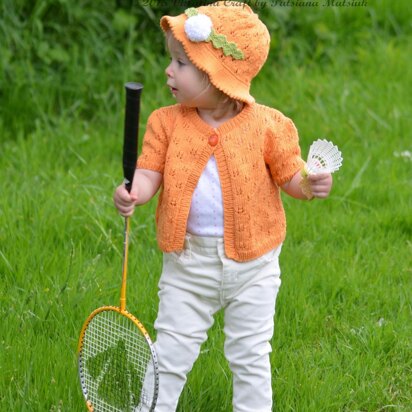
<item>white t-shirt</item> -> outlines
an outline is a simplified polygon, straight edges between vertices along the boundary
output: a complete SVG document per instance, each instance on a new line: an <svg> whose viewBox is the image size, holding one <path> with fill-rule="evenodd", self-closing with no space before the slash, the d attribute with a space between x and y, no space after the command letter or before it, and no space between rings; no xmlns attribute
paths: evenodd
<svg viewBox="0 0 412 412"><path fill-rule="evenodd" d="M213 155L209 160L200 178L193 194L187 225L187 232L198 236L223 237L224 229L222 191L216 161Z"/></svg>

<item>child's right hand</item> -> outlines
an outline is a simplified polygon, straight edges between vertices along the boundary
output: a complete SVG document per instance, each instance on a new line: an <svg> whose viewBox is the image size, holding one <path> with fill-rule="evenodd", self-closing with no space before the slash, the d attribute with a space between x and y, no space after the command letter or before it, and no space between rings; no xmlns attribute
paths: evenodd
<svg viewBox="0 0 412 412"><path fill-rule="evenodd" d="M157 192L162 182L163 177L162 173L145 169L136 169L133 180L132 187L130 193L128 192L123 184L116 188L113 198L115 206L123 217L128 217L133 214L135 206L147 203Z"/></svg>
<svg viewBox="0 0 412 412"><path fill-rule="evenodd" d="M131 216L134 212L135 206L137 199L136 187L133 187L130 193L126 190L124 183L116 188L113 198L115 206L118 210L121 215L125 217Z"/></svg>

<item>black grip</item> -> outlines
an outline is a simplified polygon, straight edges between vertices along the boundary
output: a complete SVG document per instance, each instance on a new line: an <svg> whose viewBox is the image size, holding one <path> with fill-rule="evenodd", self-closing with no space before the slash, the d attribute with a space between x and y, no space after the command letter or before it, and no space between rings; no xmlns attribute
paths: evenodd
<svg viewBox="0 0 412 412"><path fill-rule="evenodd" d="M136 167L138 144L139 115L140 113L140 99L143 85L139 83L129 82L125 84L126 94L125 120L124 127L123 159L123 174L124 176L126 189L130 192L134 174Z"/></svg>

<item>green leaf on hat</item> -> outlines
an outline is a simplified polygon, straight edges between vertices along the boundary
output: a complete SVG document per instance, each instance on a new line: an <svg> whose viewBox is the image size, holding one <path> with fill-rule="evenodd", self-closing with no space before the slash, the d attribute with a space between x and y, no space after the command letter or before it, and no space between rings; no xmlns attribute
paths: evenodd
<svg viewBox="0 0 412 412"><path fill-rule="evenodd" d="M189 17L195 16L198 15L198 12L196 8L192 7L190 8L189 8L185 10L185 14Z"/></svg>
<svg viewBox="0 0 412 412"><path fill-rule="evenodd" d="M227 41L226 37L223 35L215 33L214 30L210 37L214 47L217 48L223 48Z"/></svg>
<svg viewBox="0 0 412 412"><path fill-rule="evenodd" d="M211 42L213 46L217 49L221 48L226 56L232 56L235 60L240 60L244 59L244 55L242 51L238 49L236 43L232 42L228 42L228 41L225 35L216 33L213 29L211 33L206 41Z"/></svg>
<svg viewBox="0 0 412 412"><path fill-rule="evenodd" d="M231 54L234 59L238 60L242 60L244 59L244 55L242 51L236 48L236 50L232 51Z"/></svg>

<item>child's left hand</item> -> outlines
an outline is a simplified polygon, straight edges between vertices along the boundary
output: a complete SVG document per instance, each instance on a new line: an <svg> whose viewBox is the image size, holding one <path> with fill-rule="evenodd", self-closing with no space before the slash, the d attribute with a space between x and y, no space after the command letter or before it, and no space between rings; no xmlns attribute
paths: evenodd
<svg viewBox="0 0 412 412"><path fill-rule="evenodd" d="M309 188L315 198L327 198L331 190L332 186L333 179L332 178L332 174L328 173L321 173L317 174L307 175L307 181Z"/></svg>

